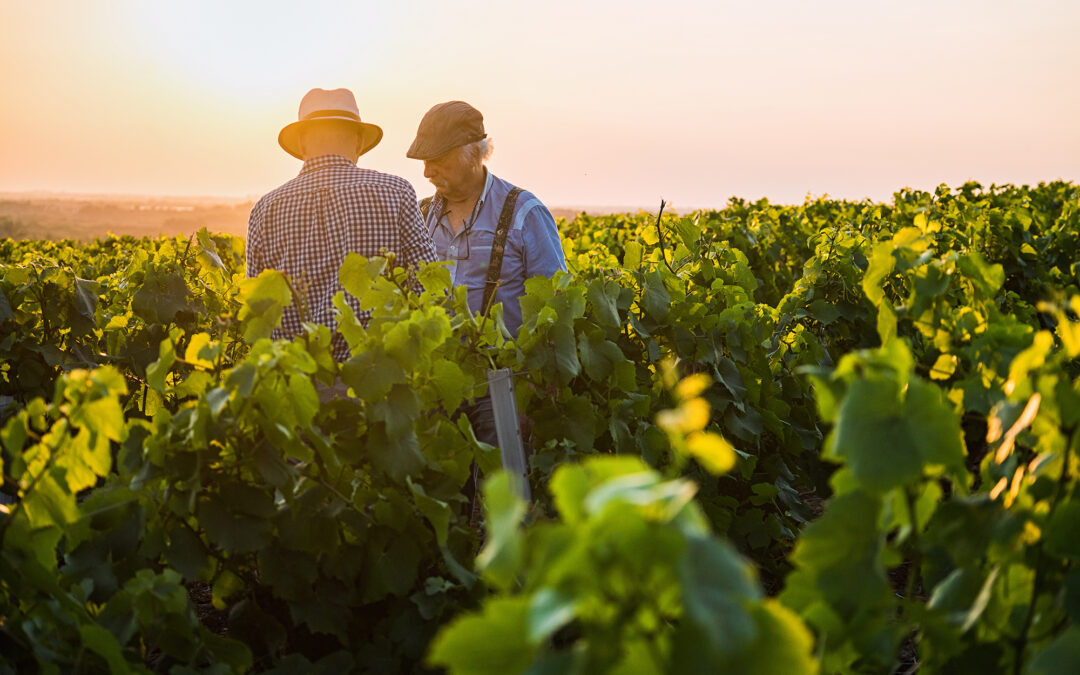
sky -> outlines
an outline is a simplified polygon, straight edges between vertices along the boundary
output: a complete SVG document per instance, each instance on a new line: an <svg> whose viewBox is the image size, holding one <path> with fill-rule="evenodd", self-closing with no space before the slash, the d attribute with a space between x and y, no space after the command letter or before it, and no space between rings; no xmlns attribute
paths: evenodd
<svg viewBox="0 0 1080 675"><path fill-rule="evenodd" d="M301 165L275 142L281 128L296 119L300 98L312 87L352 89L364 120L383 127L384 139L359 165L407 177L421 197L432 192L419 163L404 156L424 112L439 101L466 100L481 111L495 147L491 171L535 193L550 206L657 206L662 198L677 208L723 207L731 196L797 204L808 196L887 200L902 186L931 190L940 183L1033 183L1058 179L1080 181L1080 3L1076 0L803 0L713 1L556 0L534 3L464 0L328 1L0 0L0 191L257 197L296 175Z"/></svg>

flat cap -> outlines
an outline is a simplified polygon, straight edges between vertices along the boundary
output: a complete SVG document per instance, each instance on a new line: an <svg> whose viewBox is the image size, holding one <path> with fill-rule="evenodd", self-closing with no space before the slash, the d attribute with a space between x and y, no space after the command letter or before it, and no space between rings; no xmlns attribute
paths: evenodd
<svg viewBox="0 0 1080 675"><path fill-rule="evenodd" d="M462 101L451 101L435 105L424 116L419 125L416 137L407 153L407 157L414 159L427 160L436 158L455 148L481 140L486 137L483 124L483 116L477 109Z"/></svg>

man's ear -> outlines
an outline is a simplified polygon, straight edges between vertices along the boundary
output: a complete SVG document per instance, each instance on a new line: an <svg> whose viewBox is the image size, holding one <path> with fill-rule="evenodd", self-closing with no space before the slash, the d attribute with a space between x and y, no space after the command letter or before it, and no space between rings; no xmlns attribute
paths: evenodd
<svg viewBox="0 0 1080 675"><path fill-rule="evenodd" d="M302 159L306 159L307 152L306 151L306 133L302 129L297 135L297 148Z"/></svg>

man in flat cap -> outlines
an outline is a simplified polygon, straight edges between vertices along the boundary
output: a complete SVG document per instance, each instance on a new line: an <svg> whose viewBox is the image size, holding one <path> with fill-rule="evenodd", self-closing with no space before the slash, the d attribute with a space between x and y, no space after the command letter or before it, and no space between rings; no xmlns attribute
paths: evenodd
<svg viewBox="0 0 1080 675"><path fill-rule="evenodd" d="M254 277L267 268L286 273L306 310L307 320L336 328L332 298L341 288L338 272L349 251L368 257L394 253L398 267L436 260L436 250L419 214L414 187L403 178L357 167L358 158L376 146L382 137L382 128L362 121L353 94L348 89L313 89L301 99L298 121L283 127L277 140L288 154L305 161L298 176L258 200L250 215L247 238L247 277ZM272 333L275 338L291 338L302 332L298 301L284 310L281 325ZM349 358L349 349L343 337L334 330L332 346L335 358L342 362ZM361 312L355 297L346 296L361 322L366 324L371 312Z"/></svg>
<svg viewBox="0 0 1080 675"><path fill-rule="evenodd" d="M491 142L485 132L481 112L462 100L437 104L423 116L407 157L424 161L424 174L436 188L436 194L421 203L425 227L433 239L440 259L450 261L454 283L468 287L469 306L475 312L486 313L494 303L502 303L504 322L512 337L516 337L522 321L519 299L524 293L524 281L534 276L552 276L557 271L566 269L559 233L551 212L533 195L492 174L485 165L492 152Z"/></svg>
<svg viewBox="0 0 1080 675"><path fill-rule="evenodd" d="M484 165L493 150L485 131L481 112L462 100L437 104L423 116L407 157L424 161L424 174L436 188L436 194L421 203L425 226L433 238L440 259L450 261L453 283L467 287L469 304L472 311L486 314L494 303L502 303L504 324L515 339L523 322L519 299L525 293L525 280L535 276L552 276L566 266L559 233L552 215L536 196L494 175ZM464 408L479 440L497 446L491 400L484 396Z"/></svg>

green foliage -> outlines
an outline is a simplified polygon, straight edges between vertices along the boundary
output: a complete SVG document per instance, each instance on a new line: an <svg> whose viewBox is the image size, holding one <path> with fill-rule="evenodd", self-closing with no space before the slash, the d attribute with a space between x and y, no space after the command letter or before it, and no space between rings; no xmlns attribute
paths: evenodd
<svg viewBox="0 0 1080 675"><path fill-rule="evenodd" d="M824 672L888 672L912 652L924 672L1073 672L1080 601L1077 488L1080 409L1080 209L1077 188L1067 183L983 188L971 182L955 190L900 191L889 205L820 199L789 207L734 199L724 210L691 214L583 216L561 226L570 273L527 281L521 334L511 340L497 305L488 317L473 316L443 263L402 271L389 260L348 257L340 273L337 329L352 353L339 365L332 356L330 328L310 324L291 340L270 340L285 306L305 302L292 280L274 272L243 280L243 241L199 232L188 239L112 237L88 244L0 240L0 617L0 671L402 672L437 663L459 670ZM458 406L484 392L491 367L513 368L518 406L530 419L532 505L521 505L503 479L489 479L500 463L498 450L478 442ZM476 464L486 490L484 535L470 525L463 490ZM229 638L201 624L190 595L211 599ZM344 294L372 313L362 324Z"/></svg>
<svg viewBox="0 0 1080 675"><path fill-rule="evenodd" d="M431 664L447 666L452 673L509 673L551 669L576 673L617 672L682 672L815 673L811 634L797 617L774 601L764 599L751 566L730 547L710 534L704 514L693 501L695 486L686 480L666 480L637 459L596 457L557 469L550 484L560 517L520 528L525 506L513 496L508 476L501 473L489 480L485 489L490 538L477 560L483 578L506 595L487 599L481 611L460 616L442 630L430 649Z"/></svg>

